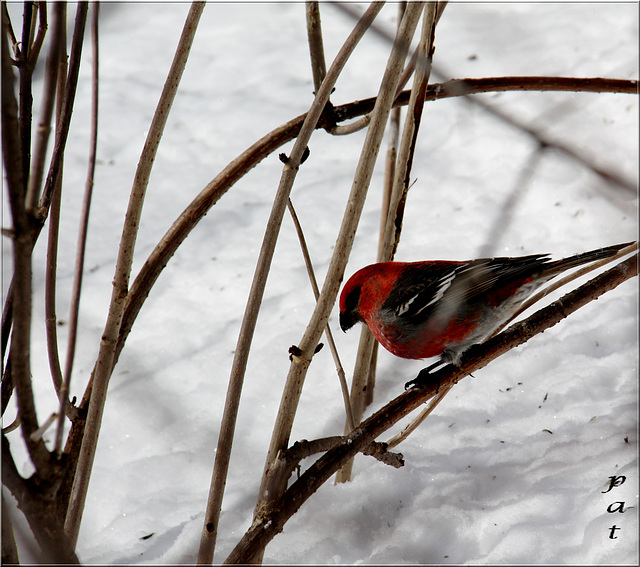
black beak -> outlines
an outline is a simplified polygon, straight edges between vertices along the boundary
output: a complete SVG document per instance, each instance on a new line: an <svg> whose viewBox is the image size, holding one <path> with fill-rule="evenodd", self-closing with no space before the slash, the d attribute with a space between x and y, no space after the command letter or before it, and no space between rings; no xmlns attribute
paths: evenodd
<svg viewBox="0 0 640 567"><path fill-rule="evenodd" d="M351 311L353 312L348 312L340 313L339 317L340 325L341 329L345 332L355 325L355 324L361 320L359 316L355 312Z"/></svg>

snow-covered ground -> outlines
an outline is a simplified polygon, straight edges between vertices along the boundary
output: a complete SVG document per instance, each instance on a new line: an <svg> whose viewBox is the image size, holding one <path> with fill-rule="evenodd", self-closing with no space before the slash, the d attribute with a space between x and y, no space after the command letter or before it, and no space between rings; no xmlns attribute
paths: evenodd
<svg viewBox="0 0 640 567"><path fill-rule="evenodd" d="M398 470L359 455L352 482L338 486L328 482L304 505L266 549L265 563L638 563L638 384L637 281L633 279L460 383L421 427L400 447L407 464ZM112 379L78 549L84 563L194 563L198 546L228 377L248 290L282 165L274 153L232 188L199 224L167 266L140 313ZM154 168L137 245L134 274L179 213L226 164L268 131L309 109L313 94L303 4L211 4L207 5ZM189 6L185 4L103 4L100 12L100 135L73 395L81 395L95 360L105 320L123 217L139 154ZM426 104L398 259L470 259L478 254L535 148L529 138L461 98ZM636 4L466 4L450 2L437 29L435 64L453 77L536 75L638 78L638 10ZM222 562L250 524L271 431L288 367L288 347L299 342L314 305L292 222L285 217L250 355L214 561ZM556 151L547 151L492 255L514 255L549 252L558 257L637 238L637 199ZM573 148L593 162L635 182L638 169L638 98L630 94L529 93L484 94L483 99ZM311 156L301 169L292 195L321 282L326 271L364 136L333 137L320 130L310 139ZM66 321L88 141L90 53L87 45L66 159L57 312ZM329 351L325 348L310 367L292 439L341 434L344 424L342 398ZM331 100L337 105L376 94L389 48L378 36L364 38L338 83ZM36 247L34 271L33 373L42 417L57 409L49 385L43 325L44 233ZM376 169L346 275L376 259L382 165ZM373 411L403 391L403 384L425 365L380 352ZM339 9L321 5L327 59L330 63L353 24ZM336 309L330 319L347 372L352 368L360 332L339 333ZM388 5L379 18L390 30L395 26L396 6ZM612 475L626 477L625 483L606 493ZM19 541L29 535L16 517ZM66 347L66 326L59 327L61 346ZM619 502L624 502L624 513L608 511ZM17 433L12 433L12 449L21 446ZM3 292L10 276L5 262ZM5 238L2 254L11 254Z"/></svg>

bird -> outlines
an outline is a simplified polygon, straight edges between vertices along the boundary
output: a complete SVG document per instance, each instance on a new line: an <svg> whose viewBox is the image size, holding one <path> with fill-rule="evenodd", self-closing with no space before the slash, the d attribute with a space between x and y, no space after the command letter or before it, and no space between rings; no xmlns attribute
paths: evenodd
<svg viewBox="0 0 640 567"><path fill-rule="evenodd" d="M460 367L462 354L473 345L481 343L507 322L524 302L538 289L560 274L575 267L609 257L633 243L629 242L589 251L558 260L552 260L549 254L536 254L517 257L482 258L466 261L450 261L442 260L407 262L380 262L363 267L351 276L342 289L339 304L339 321L341 329L345 332L359 322L365 323L382 346L396 356L408 359L423 359L439 356L439 360L426 369L426 373L441 365L451 364Z"/></svg>

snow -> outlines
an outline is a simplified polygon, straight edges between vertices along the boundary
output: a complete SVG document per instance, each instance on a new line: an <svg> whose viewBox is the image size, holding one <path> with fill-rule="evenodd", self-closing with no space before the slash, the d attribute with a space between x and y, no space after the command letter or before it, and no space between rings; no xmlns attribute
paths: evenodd
<svg viewBox="0 0 640 567"><path fill-rule="evenodd" d="M633 564L638 562L637 280L632 280L461 382L400 448L407 464L398 470L361 455L356 459L353 481L344 485L324 484L266 548L265 563L473 563ZM274 153L236 184L199 224L170 261L141 311L111 380L102 430L78 545L79 558L86 564L194 563L197 551L231 362L264 229L283 165ZM309 109L313 92L302 3L236 4L211 3L205 9L151 177L134 264L134 274L179 213L225 165L267 132ZM94 363L105 320L124 213L139 154L189 6L185 4L104 3L101 7L100 52L100 139L72 394L81 396ZM398 259L468 259L477 256L536 146L528 137L461 98L426 104ZM437 29L435 65L454 76L549 75L636 78L638 69L638 13L636 4L517 4L449 3ZM284 219L248 364L214 561L222 562L248 528L289 361L287 349L300 340L314 304L292 222ZM611 185L556 150L547 150L492 254L513 255L549 252L559 257L637 238L637 196ZM628 94L524 93L482 94L486 101L634 182L638 172L638 99ZM335 138L320 130L310 139L311 156L301 168L292 195L321 283L325 274L365 133ZM88 142L90 54L86 47L65 169L57 312L66 322ZM307 378L291 440L342 434L344 424L342 398L328 348L316 355ZM338 82L332 101L337 104L376 95L389 47L376 35L364 39ZM33 373L40 416L56 411L45 353L43 297L45 234L34 251ZM376 259L382 161L378 162L346 275ZM375 400L367 415L398 395L423 364L380 352ZM353 24L338 8L321 5L327 62L331 61ZM360 332L340 333L335 308L330 320L347 374L352 370ZM25 523L14 513L23 561L32 560ZM397 7L389 4L380 15L381 24L393 30ZM622 475L627 482L606 493L611 477ZM606 511L614 502L624 502L625 513ZM66 348L67 326L59 326L61 348ZM17 452L24 475L30 471L26 456ZM21 446L17 432L10 435L14 452ZM3 255L10 256L9 243L3 239ZM3 292L10 276L3 272Z"/></svg>

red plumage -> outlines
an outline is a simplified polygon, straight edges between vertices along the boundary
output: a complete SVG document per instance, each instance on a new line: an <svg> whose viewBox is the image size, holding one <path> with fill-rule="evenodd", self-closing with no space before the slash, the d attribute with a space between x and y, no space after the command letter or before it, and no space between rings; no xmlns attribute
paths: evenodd
<svg viewBox="0 0 640 567"><path fill-rule="evenodd" d="M345 331L361 321L367 324L380 344L395 355L404 358L417 359L428 358L440 355L442 362L459 364L462 353L471 346L482 342L509 319L512 315L533 292L559 274L577 266L611 256L632 243L625 243L580 254L556 261L551 260L547 254L518 257L488 258L466 261L385 262L369 265L356 272L346 283L340 296L340 326Z"/></svg>

